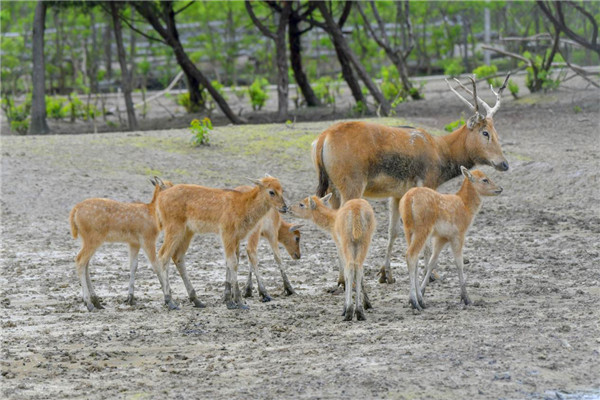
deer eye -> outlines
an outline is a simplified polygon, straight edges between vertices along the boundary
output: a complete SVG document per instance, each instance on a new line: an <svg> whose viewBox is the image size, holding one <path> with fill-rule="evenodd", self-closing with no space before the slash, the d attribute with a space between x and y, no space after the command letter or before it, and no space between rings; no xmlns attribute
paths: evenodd
<svg viewBox="0 0 600 400"><path fill-rule="evenodd" d="M485 184L489 183L489 180L488 179L483 179L482 182L487 183Z"/></svg>
<svg viewBox="0 0 600 400"><path fill-rule="evenodd" d="M303 203L299 203L300 208L305 208L305 205Z"/></svg>
<svg viewBox="0 0 600 400"><path fill-rule="evenodd" d="M275 192L273 190L269 190L269 194L272 198L273 197L275 196Z"/></svg>
<svg viewBox="0 0 600 400"><path fill-rule="evenodd" d="M295 240L297 243L301 240L300 239L299 237L296 237Z"/></svg>
<svg viewBox="0 0 600 400"><path fill-rule="evenodd" d="M487 131L482 131L482 135L485 137L489 138L489 132Z"/></svg>

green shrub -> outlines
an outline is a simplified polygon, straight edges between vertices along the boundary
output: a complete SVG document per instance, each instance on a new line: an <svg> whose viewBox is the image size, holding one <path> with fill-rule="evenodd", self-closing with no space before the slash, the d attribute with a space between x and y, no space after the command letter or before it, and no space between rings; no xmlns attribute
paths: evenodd
<svg viewBox="0 0 600 400"><path fill-rule="evenodd" d="M311 86L315 94L323 104L329 105L330 104L335 104L335 96L334 94L335 90L334 86L335 82L332 78L327 76L323 76L313 82Z"/></svg>
<svg viewBox="0 0 600 400"><path fill-rule="evenodd" d="M486 65L482 65L472 70L474 71L471 72L477 76L477 77L482 79L484 78L487 80L488 84L494 84L496 87L496 81L498 80L490 78L492 76L497 74L498 70L496 65L492 65L490 66Z"/></svg>
<svg viewBox="0 0 600 400"><path fill-rule="evenodd" d="M563 77L560 72L556 80L552 78L553 69L550 65L546 70L545 67L546 59L549 55L550 50L548 50L543 58L539 55L535 55L535 58L530 52L526 52L522 55L530 60L530 62L526 68L527 73L526 78L526 87L533 93L541 90L546 91L558 88ZM563 59L559 56L561 55L556 55L554 60L559 61ZM520 65L525 64L522 61Z"/></svg>
<svg viewBox="0 0 600 400"><path fill-rule="evenodd" d="M353 106L352 111L353 115L357 115L361 116L366 114L368 110L368 108L366 104L361 101L359 101Z"/></svg>
<svg viewBox="0 0 600 400"><path fill-rule="evenodd" d="M511 79L509 79L508 84L508 88L511 94L515 99L518 98L519 88L518 84Z"/></svg>
<svg viewBox="0 0 600 400"><path fill-rule="evenodd" d="M451 58L453 59L440 60L439 64L444 70L444 74L451 77L456 77L460 75L460 74L464 72L464 69L461 58Z"/></svg>
<svg viewBox="0 0 600 400"><path fill-rule="evenodd" d="M15 132L22 135L26 134L28 131L30 121L31 101L31 95L27 95L25 101L21 105L15 106L13 100L8 96L2 100L1 105L10 124L10 129Z"/></svg>
<svg viewBox="0 0 600 400"><path fill-rule="evenodd" d="M457 129L461 126L465 124L465 121L463 117L459 118L461 119L452 122L444 126L444 129L449 132L452 132Z"/></svg>
<svg viewBox="0 0 600 400"><path fill-rule="evenodd" d="M190 130L193 135L192 142L195 147L209 144L209 134L213 127L211 120L206 116L201 122L197 119L192 120L190 124Z"/></svg>
<svg viewBox="0 0 600 400"><path fill-rule="evenodd" d="M59 120L65 118L67 115L67 110L65 106L66 99L63 97L56 97L46 96L46 109L47 117L53 119Z"/></svg>
<svg viewBox="0 0 600 400"><path fill-rule="evenodd" d="M178 95L176 99L177 104L183 106L185 109L187 113L194 113L200 111L202 108L202 106L198 104L193 104L190 100L190 96L189 92L185 92Z"/></svg>
<svg viewBox="0 0 600 400"><path fill-rule="evenodd" d="M268 84L267 79L263 78L258 78L248 87L248 92L253 109L254 110L261 110L265 103L268 98L268 95L265 90Z"/></svg>

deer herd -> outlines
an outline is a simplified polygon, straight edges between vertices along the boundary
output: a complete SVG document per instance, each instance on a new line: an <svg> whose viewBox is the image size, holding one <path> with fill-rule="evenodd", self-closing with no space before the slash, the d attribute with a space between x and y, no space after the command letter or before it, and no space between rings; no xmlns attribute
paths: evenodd
<svg viewBox="0 0 600 400"><path fill-rule="evenodd" d="M81 237L82 247L76 258L76 270L82 286L83 300L89 311L103 307L90 282L89 262L96 250L105 242L129 243L130 279L127 304L134 305L134 286L139 248L143 249L159 280L167 308L178 309L171 295L168 270L170 259L175 265L194 307L206 307L199 299L186 271L185 255L195 234L219 234L224 252L226 271L223 299L228 309L247 309L242 297L252 297L254 274L262 302L271 300L258 271L257 249L261 236L268 240L282 276L285 294L295 294L282 264L278 243L283 245L293 259L300 259L300 225L285 222L279 214L288 212L296 217L309 220L330 235L337 249L339 270L338 283L346 289L342 316L348 321L365 319L365 309L371 308L364 280L363 267L376 226L375 214L369 203L362 198L389 198L389 219L388 242L384 262L379 273L381 283L395 283L390 265L394 242L403 226L407 244L406 261L409 278L409 303L416 311L425 308L423 296L442 249L449 244L457 267L462 301L470 305L463 272L463 247L466 233L481 206L481 196L496 196L503 191L479 170L469 170L476 165L489 165L500 171L508 171L508 163L503 154L493 122L493 116L498 111L510 73L497 93L491 86L497 102L491 107L478 97L475 79L471 77L472 91L455 79L459 86L473 98L473 105L446 81L451 91L474 112L465 124L446 136L433 136L422 129L405 126L391 127L369 122L340 122L328 128L313 142L311 154L318 178L317 193L289 206L284 198L284 189L278 179L267 175L261 179L250 179L252 186L241 186L234 189L219 189L189 184L174 184L156 177L150 181L155 187L151 203L126 203L100 198L87 199L74 206L70 214L71 231L74 238ZM238 285L239 244L245 240L250 267L247 282L243 294ZM462 174L464 180L457 194L442 194L436 191L441 184ZM424 277L419 281L418 258L424 250ZM161 231L165 233L163 243L156 255L156 242ZM480 104L485 110L485 116L479 113Z"/></svg>

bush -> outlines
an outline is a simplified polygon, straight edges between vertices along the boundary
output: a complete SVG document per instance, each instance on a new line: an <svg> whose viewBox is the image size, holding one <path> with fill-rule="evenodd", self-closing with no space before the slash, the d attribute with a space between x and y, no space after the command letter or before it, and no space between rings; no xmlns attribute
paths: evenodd
<svg viewBox="0 0 600 400"><path fill-rule="evenodd" d="M56 97L46 96L46 109L47 117L53 119L59 120L65 118L67 115L67 110L65 106L66 99L63 97Z"/></svg>
<svg viewBox="0 0 600 400"><path fill-rule="evenodd" d="M451 77L456 77L460 75L460 74L464 72L464 68L462 62L460 58L454 58L450 59L442 60L439 63L442 68L444 68L444 74Z"/></svg>
<svg viewBox="0 0 600 400"><path fill-rule="evenodd" d="M10 129L15 132L22 135L26 134L28 131L30 119L31 103L31 95L28 95L25 100L21 105L17 106L14 105L14 101L8 96L0 103L10 124Z"/></svg>
<svg viewBox="0 0 600 400"><path fill-rule="evenodd" d="M324 76L314 81L315 82L311 85L315 94L323 104L329 105L330 104L335 104L334 86L336 83L332 78L327 76Z"/></svg>
<svg viewBox="0 0 600 400"><path fill-rule="evenodd" d="M176 100L177 104L178 104L184 107L187 113L194 113L200 111L202 108L202 106L198 104L192 104L190 100L190 95L188 91L184 93L178 95Z"/></svg>
<svg viewBox="0 0 600 400"><path fill-rule="evenodd" d="M357 115L361 116L366 114L368 110L367 105L361 101L359 101L353 106L352 111L353 115Z"/></svg>
<svg viewBox="0 0 600 400"><path fill-rule="evenodd" d="M465 124L465 121L463 117L459 118L461 119L452 122L444 126L444 129L448 132L452 132L457 129L461 126Z"/></svg>
<svg viewBox="0 0 600 400"><path fill-rule="evenodd" d="M525 52L523 56L529 59L530 63L526 68L527 73L526 80L526 87L533 93L542 90L545 92L549 90L553 90L559 87L562 76L559 72L557 79L552 79L553 68L550 66L545 70L545 61L549 54L550 50L547 51L543 59L540 55L535 55L535 58L530 52ZM559 56L561 55L556 55L554 60L559 61L563 59ZM523 65L522 61L519 65Z"/></svg>
<svg viewBox="0 0 600 400"><path fill-rule="evenodd" d="M253 109L254 110L261 110L265 103L268 98L268 95L265 90L268 84L267 79L263 78L257 78L253 82L248 89L248 92Z"/></svg>
<svg viewBox="0 0 600 400"><path fill-rule="evenodd" d="M495 84L497 80L495 79L489 78L492 76L497 74L498 70L496 66L494 65L489 66L487 65L482 65L472 70L474 71L471 72L476 75L476 76L480 78L484 78L487 80L488 84L493 84L496 86Z"/></svg>
<svg viewBox="0 0 600 400"><path fill-rule="evenodd" d="M209 144L209 133L213 128L211 120L207 117L200 121L197 119L192 120L190 124L190 130L193 135L192 142L195 147Z"/></svg>
<svg viewBox="0 0 600 400"><path fill-rule="evenodd" d="M511 94L515 99L518 98L519 88L518 84L511 79L509 79L508 84L508 88Z"/></svg>

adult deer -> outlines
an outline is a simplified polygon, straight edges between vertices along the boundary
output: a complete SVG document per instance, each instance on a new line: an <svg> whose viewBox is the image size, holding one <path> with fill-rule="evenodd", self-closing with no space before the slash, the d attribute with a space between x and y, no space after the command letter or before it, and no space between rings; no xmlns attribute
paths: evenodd
<svg viewBox="0 0 600 400"><path fill-rule="evenodd" d="M395 281L391 274L390 259L394 241L401 229L398 210L400 199L412 187L423 186L435 189L443 183L461 174L460 166L472 167L479 164L490 165L500 171L508 170L509 166L501 148L493 122L493 116L500 109L503 91L509 78L510 72L498 92L491 88L496 97L496 103L492 108L477 96L475 80L471 78L473 91L469 90L457 80L458 84L474 98L474 105L461 95L446 81L451 91L475 113L467 122L450 134L443 136L433 136L422 129L407 127L389 127L374 123L357 121L337 123L321 133L313 143L312 156L319 177L318 196L323 197L328 191L333 194L331 205L336 209L348 200L362 197L377 198L390 197L390 216L388 244L384 264L380 271L380 283L391 283ZM479 113L479 103L486 110L486 116Z"/></svg>

